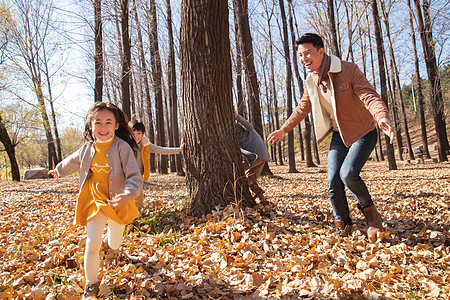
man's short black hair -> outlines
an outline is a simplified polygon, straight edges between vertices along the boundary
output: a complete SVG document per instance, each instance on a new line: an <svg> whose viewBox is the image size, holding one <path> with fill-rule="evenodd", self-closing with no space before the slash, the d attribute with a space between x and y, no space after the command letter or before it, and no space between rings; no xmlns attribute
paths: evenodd
<svg viewBox="0 0 450 300"><path fill-rule="evenodd" d="M145 131L145 125L141 122L137 121L135 122L130 126L133 131L139 131L143 133L145 133L146 129Z"/></svg>
<svg viewBox="0 0 450 300"><path fill-rule="evenodd" d="M306 33L303 35L295 41L295 43L297 47L302 44L308 43L312 43L314 47L318 48L316 49L324 48L324 44L322 38L318 35L314 33Z"/></svg>

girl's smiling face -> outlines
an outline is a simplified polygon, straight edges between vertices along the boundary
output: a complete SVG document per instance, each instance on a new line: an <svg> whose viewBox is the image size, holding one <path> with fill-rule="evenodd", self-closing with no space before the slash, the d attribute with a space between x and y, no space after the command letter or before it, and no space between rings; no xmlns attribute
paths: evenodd
<svg viewBox="0 0 450 300"><path fill-rule="evenodd" d="M114 113L105 109L103 109L96 112L93 117L91 123L91 130L96 139L100 141L108 141L114 136L115 130L119 129L119 125L116 121Z"/></svg>

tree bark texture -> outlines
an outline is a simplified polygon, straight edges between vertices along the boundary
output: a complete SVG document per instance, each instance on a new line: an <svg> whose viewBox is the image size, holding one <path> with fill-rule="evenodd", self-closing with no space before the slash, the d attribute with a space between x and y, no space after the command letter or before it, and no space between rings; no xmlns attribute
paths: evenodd
<svg viewBox="0 0 450 300"><path fill-rule="evenodd" d="M237 110L240 116L246 116L246 112L243 92L242 79L242 58L241 41L238 20L237 11L235 7L233 16L234 18L235 35L236 55L235 61L236 81ZM248 120L248 115L247 118Z"/></svg>
<svg viewBox="0 0 450 300"><path fill-rule="evenodd" d="M102 102L103 92L103 29L101 13L101 0L94 0L94 17L95 21L94 28L95 52L94 60L95 66L95 75L94 98L94 102Z"/></svg>
<svg viewBox="0 0 450 300"><path fill-rule="evenodd" d="M129 0L121 0L121 33L123 50L122 65L122 81L121 85L122 91L122 110L129 120L131 119L130 98L130 84L131 62L131 49L129 35L129 27L128 23L129 15L128 9L129 5Z"/></svg>
<svg viewBox="0 0 450 300"><path fill-rule="evenodd" d="M331 35L332 43L332 52L335 56L340 57L340 53L338 41L338 32L336 28L335 13L334 4L334 0L327 0L327 13L329 21L329 31Z"/></svg>
<svg viewBox="0 0 450 300"><path fill-rule="evenodd" d="M190 210L191 215L199 217L209 213L218 206L225 206L231 203L235 203L245 206L252 206L256 204L249 191L246 179L243 170L235 126L232 96L232 79L229 32L228 11L228 4L226 0L183 0L181 4L181 40L180 44L181 72L181 90L185 120L185 141L186 175L191 197Z"/></svg>

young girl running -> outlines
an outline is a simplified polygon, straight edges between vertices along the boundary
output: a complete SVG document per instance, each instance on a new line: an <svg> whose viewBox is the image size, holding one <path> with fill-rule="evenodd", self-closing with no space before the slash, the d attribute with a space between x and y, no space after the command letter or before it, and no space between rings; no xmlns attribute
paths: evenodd
<svg viewBox="0 0 450 300"><path fill-rule="evenodd" d="M125 115L119 108L110 103L98 102L89 109L86 118L84 135L86 140L85 145L57 165L54 170L48 171L57 181L59 177L80 171L80 188L76 208L75 223L82 226L86 225L87 233L84 263L86 281L83 299L90 299L98 295L100 282L98 278L100 259L100 250L102 243L102 234L106 223L108 223L107 238L107 245L112 249L117 250L121 244L125 225L130 223L139 214L134 199L138 196L142 188L143 182L132 148L137 147L128 126Z"/></svg>

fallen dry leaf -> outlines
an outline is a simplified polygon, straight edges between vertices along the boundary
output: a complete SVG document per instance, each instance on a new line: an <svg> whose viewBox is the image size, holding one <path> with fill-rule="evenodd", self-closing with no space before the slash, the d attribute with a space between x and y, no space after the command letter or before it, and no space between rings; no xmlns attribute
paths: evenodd
<svg viewBox="0 0 450 300"><path fill-rule="evenodd" d="M368 162L362 174L374 200L383 215L386 232L384 238L374 243L367 242L363 217L356 207L356 201L350 197L349 201L355 226L353 234L345 239L335 236L330 202L328 198L325 169L297 167L301 173L288 175L287 167L271 166L276 177L262 177L261 184L271 205L251 208L240 208L234 205L215 211L199 221L186 215L188 204L188 192L183 178L173 175L152 175L145 187L145 208L143 216L127 227L119 257L112 257L102 261L100 270L102 277L101 290L105 298L134 299L152 298L179 299L259 299L321 298L332 299L348 298L375 299L449 299L450 289L450 163L436 164L428 161L420 165L401 163L398 171L388 171L384 163ZM77 194L77 178L63 178L54 186L50 180L37 180L3 184L0 195L0 298L19 299L80 299L84 285L83 254L86 235L85 228L72 225Z"/></svg>

